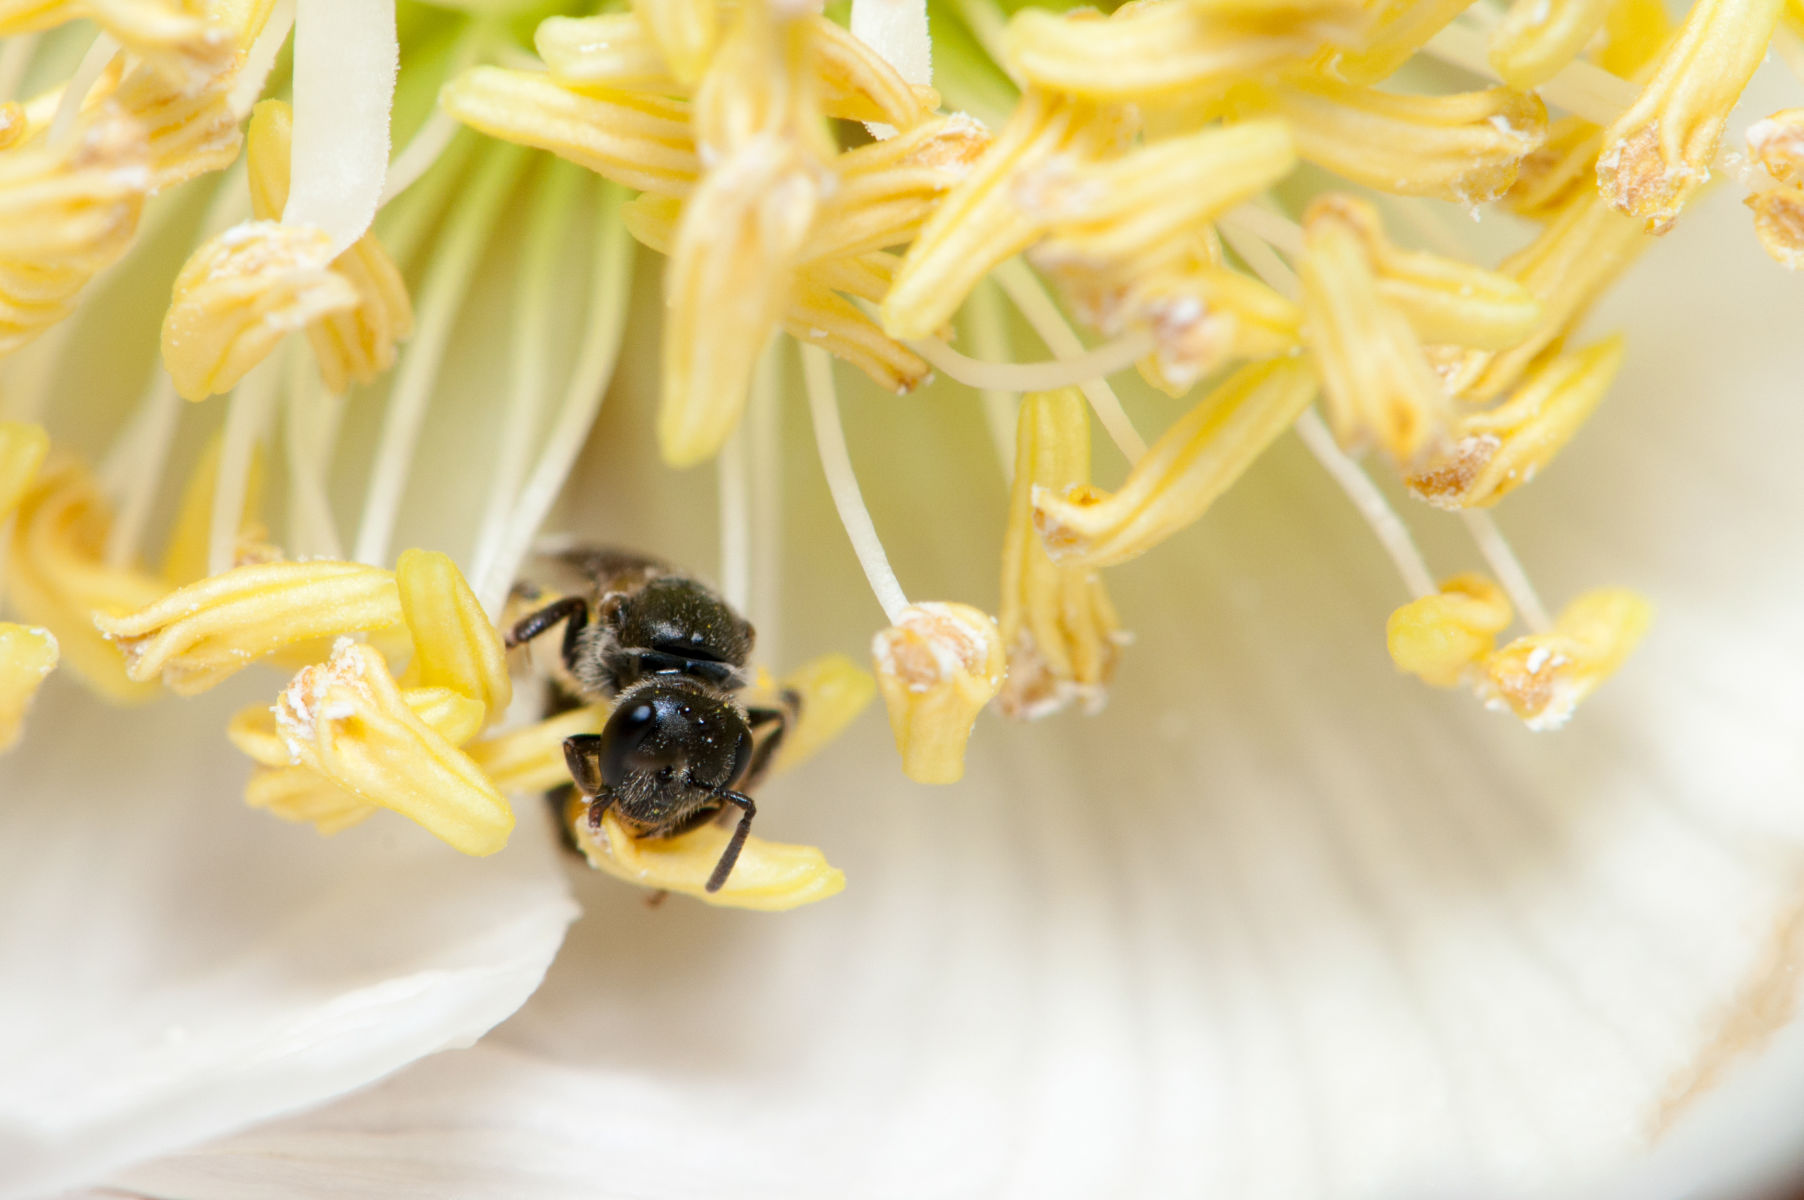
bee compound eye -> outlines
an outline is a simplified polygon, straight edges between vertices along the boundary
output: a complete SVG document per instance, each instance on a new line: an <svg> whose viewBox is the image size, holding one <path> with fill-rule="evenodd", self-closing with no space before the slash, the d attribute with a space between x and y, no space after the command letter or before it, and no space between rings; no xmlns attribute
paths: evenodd
<svg viewBox="0 0 1804 1200"><path fill-rule="evenodd" d="M661 717L659 706L651 700L640 700L621 705L611 716L602 731L601 769L604 780L611 786L618 786L631 768L641 765L635 760L642 758L646 744L657 730Z"/></svg>

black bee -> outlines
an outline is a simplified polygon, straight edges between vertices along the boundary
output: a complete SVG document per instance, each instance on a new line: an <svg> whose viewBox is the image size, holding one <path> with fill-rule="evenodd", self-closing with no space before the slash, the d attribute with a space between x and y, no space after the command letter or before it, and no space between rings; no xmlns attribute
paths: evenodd
<svg viewBox="0 0 1804 1200"><path fill-rule="evenodd" d="M635 837L671 837L695 828L735 807L743 814L705 887L717 892L734 869L757 809L747 792L762 778L799 705L795 693L785 693L784 708L744 708L734 696L748 682L747 665L755 635L752 626L707 586L656 560L612 549L575 548L550 557L547 564L568 583L566 594L518 620L506 638L511 648L564 625L557 685L580 701L612 700L616 704L601 733L568 737L563 746L573 781L589 804L588 821L595 830L609 810ZM515 602L536 603L545 593L535 585L516 585Z"/></svg>

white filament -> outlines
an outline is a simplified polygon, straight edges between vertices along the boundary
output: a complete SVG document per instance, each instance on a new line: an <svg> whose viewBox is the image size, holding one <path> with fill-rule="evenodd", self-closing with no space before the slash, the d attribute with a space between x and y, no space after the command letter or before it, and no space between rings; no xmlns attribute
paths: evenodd
<svg viewBox="0 0 1804 1200"><path fill-rule="evenodd" d="M1011 260L994 271L994 277L1017 308L1057 358L1074 359L1084 354L1084 347L1039 280L1018 260ZM1130 421L1115 394L1104 380L1093 379L1079 386L1104 429L1131 465L1144 456L1147 446Z"/></svg>
<svg viewBox="0 0 1804 1200"><path fill-rule="evenodd" d="M207 572L213 576L233 567L244 511L250 471L256 444L264 435L281 380L280 362L266 360L247 374L229 397L215 482L208 541Z"/></svg>
<svg viewBox="0 0 1804 1200"><path fill-rule="evenodd" d="M34 33L18 35L0 41L0 101L19 99L21 89L38 45L40 35Z"/></svg>
<svg viewBox="0 0 1804 1200"><path fill-rule="evenodd" d="M538 531L571 470L599 410L617 357L631 282L632 244L617 214L622 195L617 185L605 184L598 212L593 281L588 298L590 333L585 337L560 407L545 438L539 460L515 502L504 540L492 567L479 577L477 594L486 611L496 617Z"/></svg>
<svg viewBox="0 0 1804 1200"><path fill-rule="evenodd" d="M491 152L453 213L423 282L415 337L400 361L385 413L354 553L355 560L374 565L385 563L415 449L454 324L470 284L474 269L499 215L502 204L524 166L525 156L515 148L503 147Z"/></svg>
<svg viewBox="0 0 1804 1200"><path fill-rule="evenodd" d="M1006 362L1012 352L1002 311L1001 296L995 285L985 281L970 296L964 308L972 342L982 357L994 362ZM1005 481L1012 481L1014 465L1017 418L1017 402L1014 394L1004 389L984 388L981 394L987 428Z"/></svg>
<svg viewBox="0 0 1804 1200"><path fill-rule="evenodd" d="M94 37L60 96L46 139L51 146L61 144L72 135L82 106L92 88L120 49L119 43L105 32Z"/></svg>
<svg viewBox="0 0 1804 1200"><path fill-rule="evenodd" d="M799 345L805 384L812 418L818 457L842 524L872 590L892 626L899 623L908 603L887 557L864 502L845 441L829 356L817 346Z"/></svg>
<svg viewBox="0 0 1804 1200"><path fill-rule="evenodd" d="M1574 60L1537 88L1536 92L1546 103L1601 126L1609 126L1638 99L1641 89L1634 83L1583 60ZM1456 21L1445 27L1424 45L1423 50L1430 55L1484 77L1502 81L1490 63L1487 33Z"/></svg>
<svg viewBox="0 0 1804 1200"><path fill-rule="evenodd" d="M750 590L750 504L747 432L742 421L724 445L716 460L718 519L720 546L719 584L723 598L739 613L746 612Z"/></svg>
<svg viewBox="0 0 1804 1200"><path fill-rule="evenodd" d="M342 558L342 547L328 492L330 470L344 398L329 392L307 354L293 353L289 356L283 437L289 483L288 550L297 557Z"/></svg>
<svg viewBox="0 0 1804 1200"><path fill-rule="evenodd" d="M262 95L269 76L295 22L295 0L277 0L263 28L253 43L238 74L228 98L229 106L243 119Z"/></svg>
<svg viewBox="0 0 1804 1200"><path fill-rule="evenodd" d="M159 364L127 429L109 455L101 476L102 486L115 498L116 516L108 532L104 558L109 567L128 567L137 555L185 402L180 398L169 375Z"/></svg>
<svg viewBox="0 0 1804 1200"><path fill-rule="evenodd" d="M1463 509L1461 515L1472 538L1524 623L1532 632L1542 633L1551 629L1553 624L1526 572L1488 511L1481 509Z"/></svg>
<svg viewBox="0 0 1804 1200"><path fill-rule="evenodd" d="M1438 591L1432 575L1404 524L1373 483L1353 460L1344 454L1335 443L1333 436L1313 409L1306 409L1294 426L1303 442L1353 503L1391 559L1413 598L1432 595Z"/></svg>
<svg viewBox="0 0 1804 1200"><path fill-rule="evenodd" d="M782 405L785 396L779 382L780 366L776 339L771 340L760 360L745 421L749 444L752 509L752 566L751 593L746 614L758 630L758 651L762 660L781 663L783 507Z"/></svg>
<svg viewBox="0 0 1804 1200"><path fill-rule="evenodd" d="M1081 385L1123 369L1154 351L1156 341L1150 331L1135 330L1074 356L1045 362L1021 363L968 357L936 337L909 341L907 345L939 371L958 382L974 388L1002 392L1040 392Z"/></svg>
<svg viewBox="0 0 1804 1200"><path fill-rule="evenodd" d="M389 157L389 121L399 57L393 0L297 0L294 53L294 113L290 191L282 217L283 224L320 228L331 237L331 257L336 257L366 233L378 208Z"/></svg>

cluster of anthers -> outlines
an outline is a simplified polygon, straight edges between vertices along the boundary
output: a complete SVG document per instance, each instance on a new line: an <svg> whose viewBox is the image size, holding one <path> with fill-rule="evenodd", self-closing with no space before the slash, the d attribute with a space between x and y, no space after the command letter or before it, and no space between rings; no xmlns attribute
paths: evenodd
<svg viewBox="0 0 1804 1200"><path fill-rule="evenodd" d="M30 697L60 660L109 700L205 690L258 659L298 671L273 704L244 710L228 732L254 763L248 803L330 833L389 807L469 855L495 851L514 825L506 795L568 783L561 744L606 722L599 704L499 729L513 692L498 624L509 586L601 401L624 319L629 236L664 257L657 443L671 467L720 462L729 562L743 558L745 482L772 473L771 436L734 437L744 415L774 412L773 334L794 338L823 471L886 618L872 660L908 776L956 781L980 710L1027 718L1100 703L1125 640L1099 575L1193 524L1285 431L1293 429L1366 516L1413 597L1390 617L1388 646L1399 668L1551 728L1623 661L1649 622L1648 604L1625 590L1591 591L1550 619L1486 511L1545 467L1601 401L1625 354L1621 337L1568 345L1591 304L1683 211L1724 160L1771 176L1748 200L1761 245L1788 268L1804 262L1804 109L1775 113L1749 130L1749 158L1718 154L1729 111L1770 46L1803 60L1784 0L1700 0L1680 24L1649 0L1197 0L1133 0L1110 11L1001 10L982 0L854 0L844 23L799 0L635 0L629 11L544 18L524 50L505 2L467 13L371 0L0 0L0 350L7 368L0 452L5 601L22 623L0 623L0 745L16 741ZM864 507L839 422L833 358L902 393L938 373L979 391L1012 481L998 610L906 599ZM502 440L489 510L464 572L444 553L410 549L385 568L410 463L473 271L530 161L521 146L546 150L576 166L536 164L511 354L521 429L548 428L536 463L526 434ZM46 402L75 350L59 333L135 247L179 222L146 207L153 196L227 167L161 321L161 366L97 472L86 467ZM591 860L628 880L748 907L784 908L837 892L842 880L815 849L750 840L725 889L703 890L725 832L712 825L668 839L588 838ZM1357 455L1437 509L1459 510L1493 572L1436 582ZM388 388L355 547L340 549L330 496L344 392ZM593 217L586 320L559 409L542 409L563 230ZM803 702L781 762L800 759L850 719L873 691L862 671L829 659L784 680ZM187 476L158 569L140 553L183 405L229 392L221 429ZM1491 269L1450 257L1445 213L1505 210L1527 223L1524 245ZM1128 367L1187 409L1147 446L1105 380ZM285 535L273 545L256 486L279 398ZM1092 420L1129 462L1113 491L1092 483ZM1009 309L1047 344L1051 361L1011 361ZM391 163L388 129L409 106L416 132ZM961 318L972 355L950 345ZM1065 313L1098 335L1086 348Z"/></svg>

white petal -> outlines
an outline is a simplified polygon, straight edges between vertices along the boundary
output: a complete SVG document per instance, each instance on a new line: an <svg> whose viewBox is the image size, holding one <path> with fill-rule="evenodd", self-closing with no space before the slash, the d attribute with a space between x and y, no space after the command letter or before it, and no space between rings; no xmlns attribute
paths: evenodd
<svg viewBox="0 0 1804 1200"><path fill-rule="evenodd" d="M1560 735L1537 735L1395 674L1383 651L1383 619L1401 596L1361 525L1293 443L1260 466L1192 536L1110 576L1118 604L1137 633L1107 714L1022 728L982 722L964 786L935 791L899 783L878 718L760 802L763 833L824 844L850 883L834 901L777 919L670 903L654 911L606 880L584 884L586 918L535 1000L479 1048L428 1062L330 1108L127 1174L125 1184L164 1196L254 1198L332 1188L346 1196L1116 1196L1349 1197L1598 1195L1610 1179L1666 1196L1684 1180L1729 1181L1764 1131L1723 1117L1798 1091L1795 1016L1804 626L1796 343L1773 331L1804 328L1804 295L1762 256L1727 190L1683 220L1602 314L1634 337L1628 371L1592 428L1503 518L1550 598L1609 581L1645 585L1663 606L1650 644ZM951 511L921 512L919 478L866 481L903 582L927 595L985 595L991 568L944 529L1001 528L1002 486L957 486ZM811 476L785 483L814 506L787 575L793 650L858 644L877 611L820 602L860 588ZM590 529L690 558L707 552L680 487L637 464L647 432L614 424L594 478L653 507L601 514ZM907 421L890 406L847 405L852 447L979 480L990 467L977 412L963 399ZM1432 545L1447 560L1465 552L1443 524ZM1737 1075L1769 1042L1790 1054Z"/></svg>
<svg viewBox="0 0 1804 1200"><path fill-rule="evenodd" d="M107 709L53 679L20 749L0 764L0 1077L0 1196L26 1195L95 1178L124 1165L338 1095L444 1046L467 1044L514 1010L538 984L574 911L534 812L525 812L511 849L489 860L467 860L385 813L330 841L247 809L237 799L248 765L224 748L223 729L234 699L216 694L127 713Z"/></svg>

